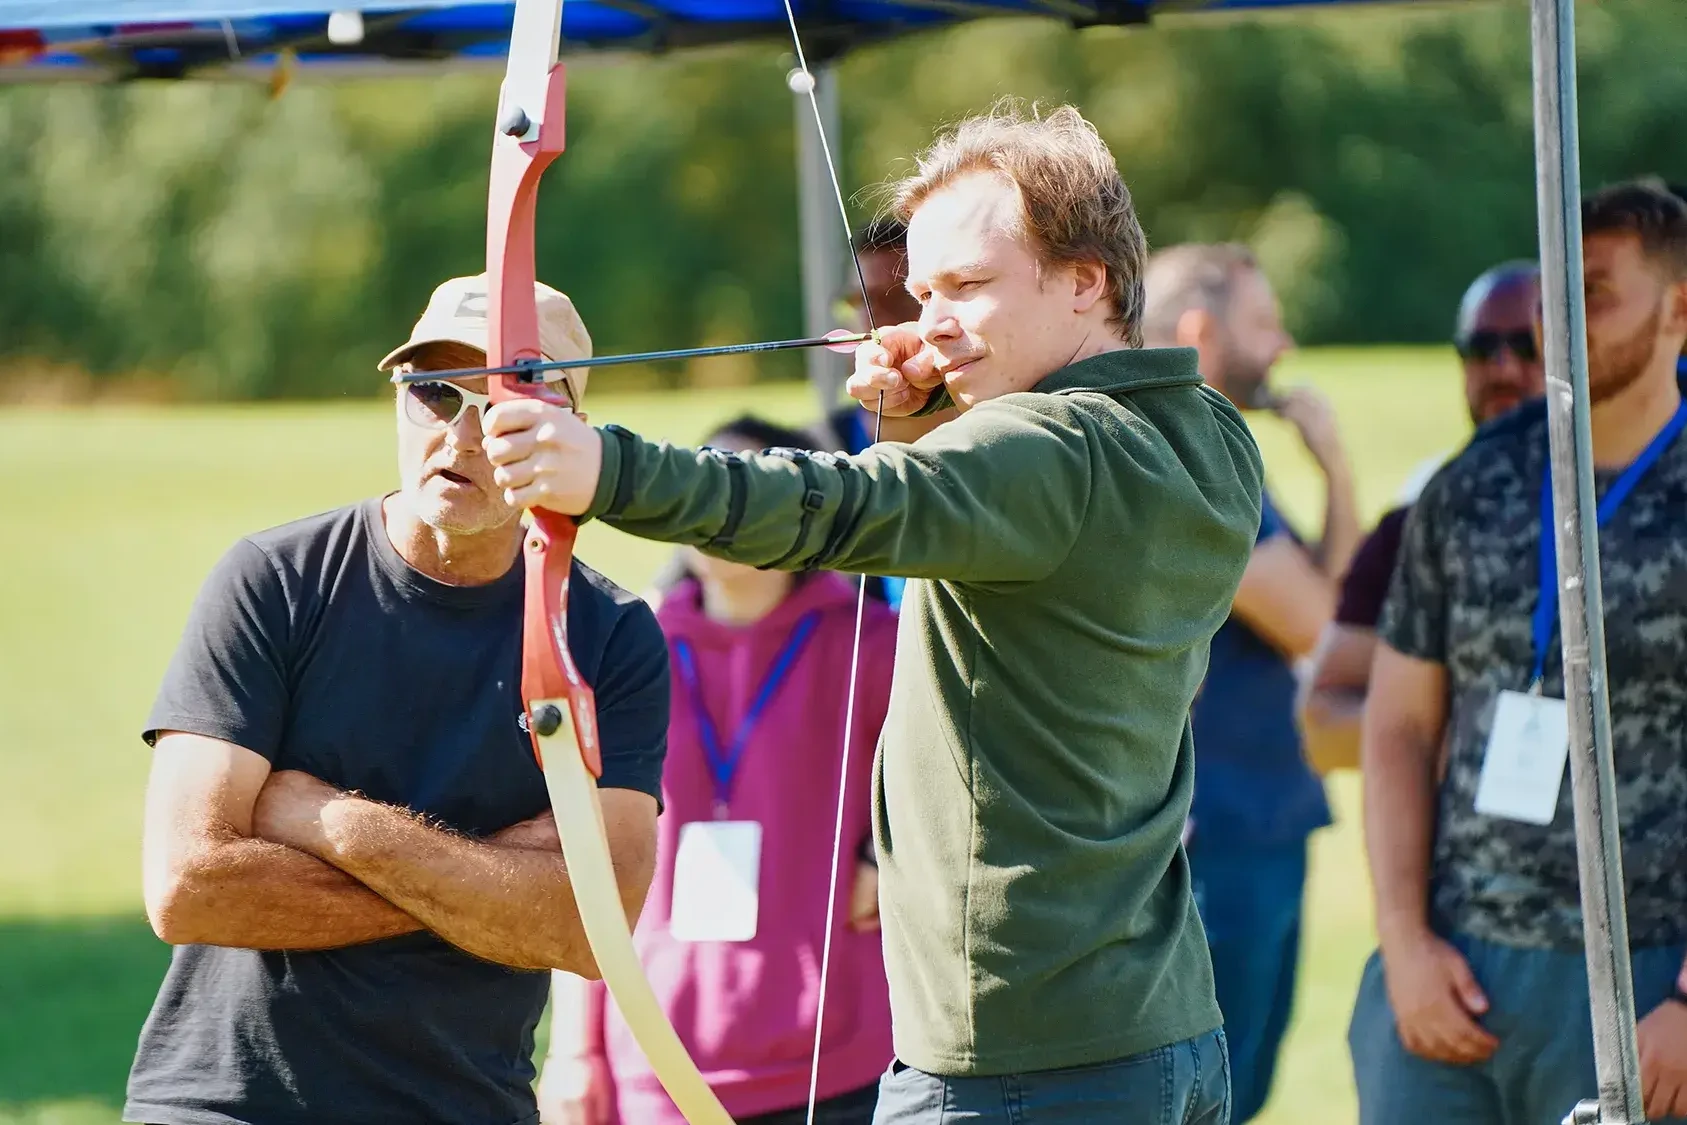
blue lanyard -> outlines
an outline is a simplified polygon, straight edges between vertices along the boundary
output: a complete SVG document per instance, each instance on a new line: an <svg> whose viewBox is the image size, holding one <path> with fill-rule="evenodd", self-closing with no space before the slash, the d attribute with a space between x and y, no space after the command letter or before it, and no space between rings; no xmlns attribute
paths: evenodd
<svg viewBox="0 0 1687 1125"><path fill-rule="evenodd" d="M818 613L811 611L801 619L777 656L760 688L734 733L730 749L723 749L719 734L707 710L698 677L695 659L689 642L677 638L674 643L680 673L691 700L704 750L714 782L716 816L723 817L729 801L734 775L754 729L785 678L817 623Z"/></svg>
<svg viewBox="0 0 1687 1125"><path fill-rule="evenodd" d="M1537 690L1541 684L1549 645L1557 625L1558 587L1556 565L1550 454L1543 472L1538 579L1539 594L1532 621L1534 664L1531 680L1531 691ZM1684 399L1671 420L1612 484L1597 506L1596 525L1603 528L1642 477L1658 460L1687 423L1687 399Z"/></svg>

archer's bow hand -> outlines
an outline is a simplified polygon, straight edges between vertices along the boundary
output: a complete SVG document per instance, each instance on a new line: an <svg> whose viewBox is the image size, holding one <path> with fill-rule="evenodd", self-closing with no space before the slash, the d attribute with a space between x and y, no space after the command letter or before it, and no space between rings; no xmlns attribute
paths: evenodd
<svg viewBox="0 0 1687 1125"><path fill-rule="evenodd" d="M943 377L936 367L937 354L927 347L915 324L909 323L881 330L878 342L865 342L855 351L855 369L845 386L850 396L887 416L902 417L916 414L926 406L932 394L943 386ZM883 392L882 407L879 397Z"/></svg>
<svg viewBox="0 0 1687 1125"><path fill-rule="evenodd" d="M484 450L494 469L493 481L503 490L506 502L518 509L543 508L569 515L580 515L592 504L602 466L602 440L597 430L567 407L533 399L509 399L490 408L483 421Z"/></svg>

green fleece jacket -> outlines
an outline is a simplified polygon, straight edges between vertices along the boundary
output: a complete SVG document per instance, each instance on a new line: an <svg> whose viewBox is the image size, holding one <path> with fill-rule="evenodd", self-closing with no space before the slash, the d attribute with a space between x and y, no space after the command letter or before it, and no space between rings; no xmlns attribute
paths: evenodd
<svg viewBox="0 0 1687 1125"><path fill-rule="evenodd" d="M819 568L913 578L904 594L890 707L876 755L874 797L883 936L899 1059L932 1074L987 1075L1081 1065L1139 1053L1219 1027L1210 962L1180 838L1194 785L1190 706L1206 669L1210 639L1227 616L1261 521L1262 461L1249 429L1232 404L1202 384L1191 349L1113 351L1057 370L1034 389L982 403L912 444L879 444L855 456L723 453L653 444L605 426L602 476L588 517L641 537L691 545L733 561L780 569Z"/></svg>

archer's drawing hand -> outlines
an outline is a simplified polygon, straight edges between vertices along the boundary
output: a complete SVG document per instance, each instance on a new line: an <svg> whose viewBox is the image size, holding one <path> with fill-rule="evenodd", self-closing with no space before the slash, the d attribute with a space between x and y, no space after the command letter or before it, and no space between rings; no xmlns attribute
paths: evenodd
<svg viewBox="0 0 1687 1125"><path fill-rule="evenodd" d="M1486 1060L1497 1048L1499 1040L1476 1021L1488 1009L1488 1001L1464 957L1456 948L1428 931L1405 942L1392 943L1383 953L1388 995L1401 1041L1408 1050L1424 1059L1465 1066Z"/></svg>
<svg viewBox="0 0 1687 1125"><path fill-rule="evenodd" d="M504 491L505 502L519 509L544 508L570 515L585 513L594 497L602 467L602 442L598 431L568 407L526 398L508 400L491 407L483 420L484 450L494 469L493 482Z"/></svg>
<svg viewBox="0 0 1687 1125"><path fill-rule="evenodd" d="M845 386L849 394L870 409L878 409L880 391L884 394L882 410L886 416L898 417L911 415L923 407L935 390L943 385L943 377L936 367L937 354L926 347L915 322L882 330L879 342L864 342L855 352L855 370Z"/></svg>

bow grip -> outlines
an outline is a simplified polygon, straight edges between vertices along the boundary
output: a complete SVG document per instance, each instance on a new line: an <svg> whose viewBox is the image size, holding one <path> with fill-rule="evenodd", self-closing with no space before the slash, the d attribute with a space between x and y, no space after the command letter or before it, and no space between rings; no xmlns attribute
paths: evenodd
<svg viewBox="0 0 1687 1125"><path fill-rule="evenodd" d="M527 721L535 756L543 766L542 741L557 733L563 722L562 708L567 708L580 755L593 777L602 776L601 751L597 736L595 697L573 662L567 636L567 606L574 548L578 532L578 521L565 514L537 507L528 510L522 550L526 574L523 630L521 694L528 710ZM571 403L550 384L524 381L520 376L496 376L490 380L493 402L526 397L566 407Z"/></svg>

